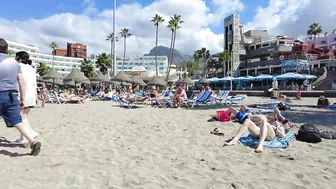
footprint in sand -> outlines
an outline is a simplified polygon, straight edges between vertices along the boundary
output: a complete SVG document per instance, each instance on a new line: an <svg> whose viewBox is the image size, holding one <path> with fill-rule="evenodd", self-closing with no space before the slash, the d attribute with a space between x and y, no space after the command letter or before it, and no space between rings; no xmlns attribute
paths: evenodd
<svg viewBox="0 0 336 189"><path fill-rule="evenodd" d="M304 175L300 173L296 173L294 174L297 179L303 179L304 177Z"/></svg>

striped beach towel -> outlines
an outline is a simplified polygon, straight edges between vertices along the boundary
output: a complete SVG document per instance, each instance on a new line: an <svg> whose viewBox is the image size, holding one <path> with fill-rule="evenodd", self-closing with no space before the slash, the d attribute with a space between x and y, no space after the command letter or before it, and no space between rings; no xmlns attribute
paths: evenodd
<svg viewBox="0 0 336 189"><path fill-rule="evenodd" d="M283 138L275 137L273 140L269 141L265 141L264 146L271 148L284 148L282 149L288 148L290 142L295 140L295 135L291 133L287 133L285 138ZM244 136L240 138L239 142L246 146L254 146L258 145L258 138L253 138L248 131Z"/></svg>

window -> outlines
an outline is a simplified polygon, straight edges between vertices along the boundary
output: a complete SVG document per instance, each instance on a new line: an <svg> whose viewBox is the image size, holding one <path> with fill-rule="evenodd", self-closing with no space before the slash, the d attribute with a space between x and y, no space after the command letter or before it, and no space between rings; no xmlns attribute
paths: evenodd
<svg viewBox="0 0 336 189"><path fill-rule="evenodd" d="M232 24L229 25L229 30L232 31Z"/></svg>
<svg viewBox="0 0 336 189"><path fill-rule="evenodd" d="M160 67L160 70L164 70L164 68L162 67Z"/></svg>
<svg viewBox="0 0 336 189"><path fill-rule="evenodd" d="M263 47L265 47L269 46L269 43L265 43L267 44L262 44Z"/></svg>
<svg viewBox="0 0 336 189"><path fill-rule="evenodd" d="M250 51L255 50L255 46L250 46L249 49Z"/></svg>
<svg viewBox="0 0 336 189"><path fill-rule="evenodd" d="M286 43L283 41L279 41L279 45L282 45Z"/></svg>
<svg viewBox="0 0 336 189"><path fill-rule="evenodd" d="M260 44L258 45L256 45L256 49L258 49L262 46Z"/></svg>
<svg viewBox="0 0 336 189"><path fill-rule="evenodd" d="M327 41L323 40L322 39L321 44L326 44L326 42Z"/></svg>

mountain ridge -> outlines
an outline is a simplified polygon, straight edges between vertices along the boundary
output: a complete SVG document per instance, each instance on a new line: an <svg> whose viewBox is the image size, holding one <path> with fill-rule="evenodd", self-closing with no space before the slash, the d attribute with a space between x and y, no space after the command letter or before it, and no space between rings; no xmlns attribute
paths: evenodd
<svg viewBox="0 0 336 189"><path fill-rule="evenodd" d="M185 54L180 51L176 49L174 49L174 53L173 64L180 65L186 65L188 61L189 61L193 60L193 56ZM168 58L170 49L169 47L162 46L158 46L157 49L157 55L160 56L167 56ZM156 47L153 47L148 54L144 54L144 56L155 56L155 51Z"/></svg>

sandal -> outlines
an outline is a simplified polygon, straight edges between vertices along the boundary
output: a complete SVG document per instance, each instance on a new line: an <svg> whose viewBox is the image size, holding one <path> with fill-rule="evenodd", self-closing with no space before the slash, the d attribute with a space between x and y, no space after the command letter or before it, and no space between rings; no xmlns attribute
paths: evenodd
<svg viewBox="0 0 336 189"><path fill-rule="evenodd" d="M209 133L212 134L219 136L225 136L225 134L220 130L222 129L216 128L211 132Z"/></svg>
<svg viewBox="0 0 336 189"><path fill-rule="evenodd" d="M32 152L31 150L31 154L32 156L36 156L40 153L41 149L41 143L39 142L37 142L35 143L31 146Z"/></svg>

